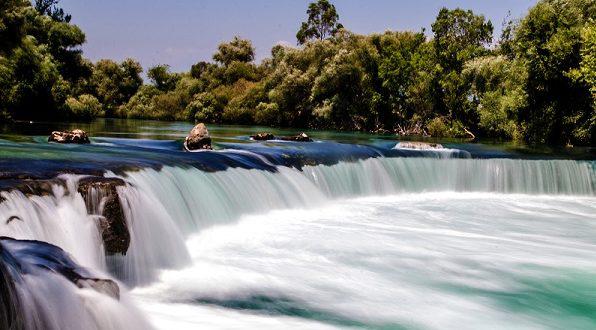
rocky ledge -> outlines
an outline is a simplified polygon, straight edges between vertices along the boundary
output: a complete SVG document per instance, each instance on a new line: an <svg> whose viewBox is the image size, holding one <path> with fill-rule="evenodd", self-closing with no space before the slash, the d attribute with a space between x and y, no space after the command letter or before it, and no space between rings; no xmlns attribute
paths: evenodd
<svg viewBox="0 0 596 330"><path fill-rule="evenodd" d="M258 133L250 136L251 139L257 141L280 140L286 141L307 142L311 142L313 141L307 134L303 132L299 134L291 136L283 136L277 137L270 133L266 132L261 132L263 133Z"/></svg>
<svg viewBox="0 0 596 330"><path fill-rule="evenodd" d="M71 131L53 131L49 137L48 142L64 143L79 144L89 144L90 142L88 134L84 130L76 129Z"/></svg>
<svg viewBox="0 0 596 330"><path fill-rule="evenodd" d="M79 180L78 191L86 202L88 213L100 215L98 223L104 244L104 248L107 254L126 254L130 243L130 235L118 193L117 187L124 186L125 182L121 179L117 178L93 177L87 177ZM97 206L101 206L100 210Z"/></svg>
<svg viewBox="0 0 596 330"><path fill-rule="evenodd" d="M88 213L92 215L97 215L98 226L104 243L104 247L106 254L110 255L117 254L126 254L130 244L130 235L119 196L117 187L125 186L124 180L117 178L109 178L94 176L83 177L78 181L77 192L81 194L86 204ZM53 191L56 186L61 186L66 189L67 187L66 181L60 178L52 179L24 179L20 180L10 188L3 189L7 191L17 190L28 196L43 196L52 195ZM27 219L17 214L16 214L7 219L0 219L8 224L13 221L27 221ZM2 197L0 197L0 202L2 202Z"/></svg>

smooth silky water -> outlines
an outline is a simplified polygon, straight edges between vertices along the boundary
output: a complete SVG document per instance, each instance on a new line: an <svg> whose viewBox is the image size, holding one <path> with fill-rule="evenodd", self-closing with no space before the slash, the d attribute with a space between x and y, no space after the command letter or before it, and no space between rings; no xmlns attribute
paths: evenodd
<svg viewBox="0 0 596 330"><path fill-rule="evenodd" d="M182 153L180 140L192 126L180 123L106 121L85 126L94 136L91 146L48 145L43 139L45 124L7 128L0 142L0 168L5 174L22 171L36 175L53 175L65 167L76 174L59 174L68 184L55 187L51 195L28 197L17 191L3 192L0 207L0 236L44 241L61 247L81 266L120 283L122 294L120 302L90 290L81 290L64 280L31 276L17 285L31 313L37 313L53 329L145 329L151 326L164 329L252 329L257 328L330 329L341 328L408 329L596 329L596 164L589 150L562 153L488 144L443 143L449 150L402 150L395 138L327 132L316 133L314 143L251 143L246 136L259 128L213 127L216 152ZM123 178L127 184L118 190L131 235L131 244L126 256L105 256L94 215L88 214L83 197L76 192L76 183L86 172L101 169L105 176ZM25 221L3 222L12 215L17 215ZM56 305L55 314L39 306Z"/></svg>

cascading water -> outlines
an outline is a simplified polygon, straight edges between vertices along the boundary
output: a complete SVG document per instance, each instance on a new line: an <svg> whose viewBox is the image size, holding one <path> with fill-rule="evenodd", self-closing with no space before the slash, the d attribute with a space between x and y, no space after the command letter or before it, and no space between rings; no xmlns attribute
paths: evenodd
<svg viewBox="0 0 596 330"><path fill-rule="evenodd" d="M304 248L308 256L295 256L303 265L286 265L290 272L300 272L309 262L315 267L342 267L346 275L364 281L368 278L343 259L332 264L336 254L328 255L326 249L308 252L323 241L328 226L358 232L358 218L381 231L388 230L394 223L372 223L369 215L378 212L402 212L418 220L419 213L398 209L387 211L372 206L375 202L348 199L384 195L399 196L399 203L432 203L434 194L443 193L447 196L463 196L483 205L483 197L500 205L513 205L507 216L516 217L515 207L521 207L511 194L542 195L583 198L589 209L555 212L574 214L593 211L596 186L596 171L592 162L564 160L473 159L441 158L435 156L414 158L386 157L365 158L325 165L305 165L300 169L278 165L266 170L231 167L222 171L204 171L191 166L166 165L158 169L148 168L122 173L108 172L105 177L122 178L127 184L117 188L130 236L130 245L125 255L105 255L97 218L102 208L102 195L93 195L86 201L76 189L78 176L64 174L65 186L55 185L50 195L28 197L18 191L3 192L0 207L0 220L16 216L20 219L0 225L0 236L43 241L56 245L71 254L78 264L102 275L109 273L130 286L139 287L132 292L142 301L143 309L157 313L170 298L175 303L192 304L179 307L193 313L206 313L193 308L192 302L229 308L274 311L284 317L306 317L311 323L294 322L296 327L379 326L395 324L391 316L408 317L406 311L398 312L376 288L353 282L351 286L363 285L362 290L351 290L329 279L317 284L315 268L303 275L313 283L292 282L286 274L276 274L272 263L285 262L274 258ZM130 308L126 289L120 302L88 290L77 291L76 286L56 277L60 293L42 291L31 293L37 297L48 295L70 302L82 297L87 302L75 312L90 316L84 328L121 328L138 316L122 312ZM237 261L239 272L221 269L222 258L233 257L230 247L209 240L208 235L226 240L226 229L208 229L214 225L231 224L238 221L242 227L247 222L272 235L265 238L255 230L246 230L260 243L273 249L267 254L261 246L243 240L237 251L251 247L262 253L261 260L252 260L248 249L243 255L246 259ZM369 256L370 268L362 268L373 278L394 288L395 281L377 274L386 267L374 261L384 253L416 263L432 255L437 263L443 262L436 256L444 251L438 248L425 256L407 252L397 257L381 248L378 256ZM344 305L317 291L316 285L333 296L343 291L354 301L360 298L374 308L389 307L390 312L363 315L353 312L359 307ZM269 240L276 235L286 244L293 244L285 237L291 230L286 227L298 224L311 231L295 241L305 245L282 251ZM395 242L363 227L364 233L379 244L400 245ZM428 205L419 205L431 218L444 216L440 208L425 210ZM330 251L358 256L359 251L329 246ZM233 157L242 158L244 154L268 164L267 159L249 152L237 152ZM57 328L69 328L78 322L67 318L55 324ZM239 245L237 229L229 229L227 240ZM426 327L449 326L457 318L442 322L422 324ZM391 294L419 304L418 300L391 289ZM279 323L260 320L251 325L276 327ZM214 281L209 272L219 273L222 277L211 286L201 281ZM114 323L104 323L102 313L116 315ZM437 271L444 272L464 261L456 260ZM475 306L463 306L452 313L465 313ZM347 239L357 245L358 236L347 235L339 240ZM257 267L270 276L269 281L251 267ZM163 295L169 296L164 303L150 300ZM158 319L153 321L168 327L175 323ZM33 278L27 287L44 287ZM422 219L411 228L429 226ZM448 251L452 243L444 240L442 247ZM412 264L407 264L414 274L421 271ZM346 218L346 229L335 220ZM263 289L281 293L269 297ZM432 197L425 202L420 202L419 195ZM364 298L367 290L379 296ZM328 224L323 212L335 221ZM257 290L259 280L268 283ZM39 302L27 304L32 311ZM232 326L226 319L220 327ZM427 313L439 313L437 309L429 309ZM272 227L265 230L259 222ZM321 222L311 229L312 221ZM310 234L318 241L307 239ZM484 207L496 208L490 203ZM373 251L375 247L362 246ZM445 296L436 296L441 302ZM457 203L457 198L448 201Z"/></svg>

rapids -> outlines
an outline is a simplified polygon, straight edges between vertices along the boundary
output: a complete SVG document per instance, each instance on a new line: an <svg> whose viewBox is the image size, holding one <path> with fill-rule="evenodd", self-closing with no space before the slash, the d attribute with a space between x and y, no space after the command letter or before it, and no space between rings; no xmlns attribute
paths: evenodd
<svg viewBox="0 0 596 330"><path fill-rule="evenodd" d="M236 140L220 141L218 152L180 153L179 142L106 137L94 139L91 146L48 146L38 141L23 142L1 141L0 147L10 158L0 161L0 170L11 178L0 186L0 236L51 243L66 252L75 263L97 277L117 279L121 293L120 301L88 289L81 289L56 274L25 274L14 284L27 315L40 315L34 328L76 329L172 328L270 328L483 329L498 328L547 329L596 327L595 283L596 219L596 165L595 161L529 157L449 147L444 150L409 150L384 142L364 144L326 142L302 143L241 143ZM81 177L99 174L124 180L127 184L116 188L131 237L126 255L105 255L97 221L102 200L93 200L89 206L76 188ZM10 189L13 173L25 173L32 178L51 178L57 174L66 184L53 186L51 193L37 196ZM31 159L31 151L45 157ZM65 168L76 174L58 174ZM16 215L20 220L6 221Z"/></svg>

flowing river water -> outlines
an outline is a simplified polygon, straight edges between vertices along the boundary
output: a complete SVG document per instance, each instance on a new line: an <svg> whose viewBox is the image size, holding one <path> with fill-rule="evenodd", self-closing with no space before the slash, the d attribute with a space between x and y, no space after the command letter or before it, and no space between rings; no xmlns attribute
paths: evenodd
<svg viewBox="0 0 596 330"><path fill-rule="evenodd" d="M315 134L315 143L249 142L247 136L257 128L213 127L216 152L182 153L181 139L191 126L187 124L128 123L107 121L84 128L92 132L92 145L83 146L46 144L42 125L10 127L0 138L0 170L5 178L0 200L0 236L46 242L61 248L89 276L117 281L120 288L119 299L76 285L52 272L23 270L14 286L25 312L25 328L64 329L329 329L346 328L393 329L596 329L596 163L590 150L569 154L543 152L529 153L488 144L444 143L445 149L415 150L401 147L395 138L325 132ZM95 215L77 189L77 182L90 174L125 180L117 191L131 237L127 254L106 255ZM37 178L58 176L65 184L52 186L51 193L37 196L10 189L17 174ZM25 255L22 248L6 241L3 249L15 256ZM5 221L16 215L20 220ZM101 197L94 207L101 208Z"/></svg>

